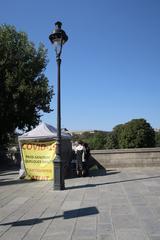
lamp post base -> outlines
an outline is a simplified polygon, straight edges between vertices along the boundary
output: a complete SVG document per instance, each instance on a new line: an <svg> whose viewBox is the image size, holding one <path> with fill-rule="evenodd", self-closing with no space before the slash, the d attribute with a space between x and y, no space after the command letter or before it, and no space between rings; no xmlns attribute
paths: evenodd
<svg viewBox="0 0 160 240"><path fill-rule="evenodd" d="M56 156L55 160L54 161L54 187L53 185L54 190L64 190L65 188L64 180L63 175L63 167L62 162L59 156Z"/></svg>

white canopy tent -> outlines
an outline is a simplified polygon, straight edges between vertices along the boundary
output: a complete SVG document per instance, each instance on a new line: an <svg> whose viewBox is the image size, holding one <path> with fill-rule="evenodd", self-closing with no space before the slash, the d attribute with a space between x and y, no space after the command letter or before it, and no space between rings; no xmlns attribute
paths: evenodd
<svg viewBox="0 0 160 240"><path fill-rule="evenodd" d="M50 125L46 123L40 123L37 127L30 131L29 131L18 137L19 144L20 148L21 156L21 168L19 172L19 177L22 178L25 176L25 169L23 161L22 147L25 143L29 144L33 142L41 143L54 140L56 141L57 137L57 129ZM71 136L70 134L63 131L61 132L62 144L62 160L64 164L65 174L66 176L71 159L72 150L71 141Z"/></svg>
<svg viewBox="0 0 160 240"><path fill-rule="evenodd" d="M20 141L29 140L39 140L37 141L45 140L49 140L56 139L57 137L57 132L56 128L55 128L52 126L46 123L42 123L44 122L40 123L37 127L30 131L25 133L22 135L18 137L19 142ZM61 133L62 139L71 139L71 135L68 133L66 133L62 131Z"/></svg>

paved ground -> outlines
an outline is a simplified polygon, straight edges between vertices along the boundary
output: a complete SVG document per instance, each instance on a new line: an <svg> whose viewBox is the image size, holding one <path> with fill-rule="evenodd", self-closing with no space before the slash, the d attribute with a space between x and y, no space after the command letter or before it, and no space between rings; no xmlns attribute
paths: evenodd
<svg viewBox="0 0 160 240"><path fill-rule="evenodd" d="M66 186L66 190L62 191L52 191L52 182L30 181L17 180L17 172L1 172L0 177L0 240L54 240L77 240L81 239L94 240L160 240L160 168L140 168L135 169L127 169L109 170L105 176L99 172L97 176L69 179L65 181Z"/></svg>

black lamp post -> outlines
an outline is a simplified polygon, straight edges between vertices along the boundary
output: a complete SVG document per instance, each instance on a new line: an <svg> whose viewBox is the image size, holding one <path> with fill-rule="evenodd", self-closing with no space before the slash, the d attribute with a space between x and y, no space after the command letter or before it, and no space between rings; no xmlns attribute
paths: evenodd
<svg viewBox="0 0 160 240"><path fill-rule="evenodd" d="M61 154L61 91L60 70L61 60L60 55L61 57L62 48L63 44L68 40L68 37L65 32L61 29L62 23L60 22L56 22L55 25L55 29L49 36L49 38L52 44L54 44L56 55L57 66L58 70L57 85L57 140L56 157L54 161L54 190L62 190L65 188L64 179L63 168L63 164Z"/></svg>

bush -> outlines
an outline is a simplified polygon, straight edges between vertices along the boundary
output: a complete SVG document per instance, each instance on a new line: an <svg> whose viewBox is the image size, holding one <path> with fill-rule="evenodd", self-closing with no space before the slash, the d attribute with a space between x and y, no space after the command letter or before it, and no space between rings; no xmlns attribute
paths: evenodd
<svg viewBox="0 0 160 240"><path fill-rule="evenodd" d="M160 147L160 132L156 132L155 135L155 145L156 147Z"/></svg>
<svg viewBox="0 0 160 240"><path fill-rule="evenodd" d="M147 123L145 119L134 119L121 126L121 130L119 131L118 140L118 144L119 148L140 148L151 147L155 147L155 134L154 129L149 125L151 124Z"/></svg>

